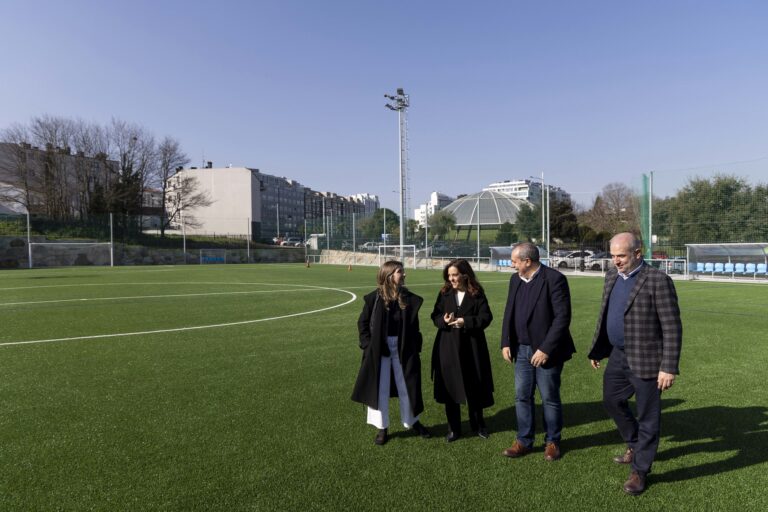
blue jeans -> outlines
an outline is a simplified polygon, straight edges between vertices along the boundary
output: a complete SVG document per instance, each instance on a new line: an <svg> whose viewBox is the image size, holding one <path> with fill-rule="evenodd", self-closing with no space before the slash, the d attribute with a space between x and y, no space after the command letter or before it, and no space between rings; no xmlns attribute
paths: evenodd
<svg viewBox="0 0 768 512"><path fill-rule="evenodd" d="M535 401L534 397L537 386L540 392L543 409L543 422L545 433L545 442L559 444L563 425L562 406L560 396L560 381L563 363L548 369L532 366L530 362L533 352L530 345L519 345L515 365L515 406L518 430L517 439L523 446L530 448L533 444L535 432Z"/></svg>

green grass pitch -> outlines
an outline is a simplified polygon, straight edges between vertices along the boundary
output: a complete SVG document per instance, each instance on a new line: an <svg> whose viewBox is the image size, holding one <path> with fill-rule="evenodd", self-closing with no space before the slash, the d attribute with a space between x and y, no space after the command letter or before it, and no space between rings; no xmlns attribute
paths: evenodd
<svg viewBox="0 0 768 512"><path fill-rule="evenodd" d="M561 461L545 463L539 433L536 453L515 461L499 455L515 438L513 371L500 357L498 342L509 274L480 273L496 318L487 332L493 363L496 405L486 411L491 439L467 437L449 445L443 437L447 429L442 406L433 401L428 362L435 330L428 319L441 279L438 271L408 270L407 285L426 300L421 315L425 343L422 366L426 407L422 420L436 436L426 441L399 427L397 408L392 406L392 440L383 447L373 446L374 428L365 424L364 407L348 400L360 361L356 325L363 295L374 288L375 268L285 265L216 266L52 269L0 271L0 510L768 510L768 463L768 345L768 286L677 281L684 324L682 375L665 397L660 450L645 495L633 499L620 491L628 470L610 461L623 445L601 405L601 371L592 370L586 358L599 304L602 280L596 277L570 277L573 302L572 331L579 351L564 369L562 389L565 420Z"/></svg>

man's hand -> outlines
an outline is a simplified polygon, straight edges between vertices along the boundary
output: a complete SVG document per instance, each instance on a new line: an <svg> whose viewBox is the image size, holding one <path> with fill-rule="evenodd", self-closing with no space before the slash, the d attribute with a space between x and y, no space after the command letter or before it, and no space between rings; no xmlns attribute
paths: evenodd
<svg viewBox="0 0 768 512"><path fill-rule="evenodd" d="M539 367L545 364L548 359L548 355L540 350L536 350L531 359L531 364L535 367Z"/></svg>
<svg viewBox="0 0 768 512"><path fill-rule="evenodd" d="M505 347L503 348L502 349L502 355L503 359L509 363L513 363L511 352L511 350L509 347Z"/></svg>
<svg viewBox="0 0 768 512"><path fill-rule="evenodd" d="M669 389L673 384L675 380L675 376L676 375L660 371L658 375L657 382L658 389L662 391Z"/></svg>
<svg viewBox="0 0 768 512"><path fill-rule="evenodd" d="M591 366L595 369L599 369L601 365L599 360L590 360L591 364Z"/></svg>

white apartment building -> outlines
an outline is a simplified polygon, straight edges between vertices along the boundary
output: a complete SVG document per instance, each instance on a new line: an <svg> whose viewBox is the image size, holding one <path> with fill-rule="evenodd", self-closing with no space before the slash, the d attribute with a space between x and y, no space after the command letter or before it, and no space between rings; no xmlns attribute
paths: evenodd
<svg viewBox="0 0 768 512"><path fill-rule="evenodd" d="M366 216L371 215L380 208L380 202L378 196L373 194L365 193L361 193L359 194L355 194L347 197L352 200L364 205L364 215Z"/></svg>
<svg viewBox="0 0 768 512"><path fill-rule="evenodd" d="M542 190L542 186L541 182L528 179L522 180L506 180L499 182L492 183L487 187L482 190L487 191L501 192L509 195L515 198L525 200L537 205L541 204ZM550 199L560 201L570 200L570 194L558 187L546 184L549 189Z"/></svg>
<svg viewBox="0 0 768 512"><path fill-rule="evenodd" d="M192 225L186 224L186 233L206 235L218 234L235 235L246 235L260 231L261 217L261 181L258 171L243 167L234 167L230 168L222 168L182 169L172 180L188 175L197 179L197 191L205 191L211 201L211 205L185 211L185 216L194 219ZM174 188L171 181L169 188L172 192Z"/></svg>
<svg viewBox="0 0 768 512"><path fill-rule="evenodd" d="M428 202L420 205L417 209L414 210L414 219L417 221L420 228L424 226L428 217L430 217L454 201L456 199L438 192L433 191Z"/></svg>
<svg viewBox="0 0 768 512"><path fill-rule="evenodd" d="M289 236L303 237L306 220L313 223L320 219L337 219L355 214L360 218L374 212L379 206L379 197L369 194L357 194L353 196L341 196L332 192L317 192L294 180L264 173L257 169L241 167L213 168L210 162L206 168L183 169L169 180L169 194L173 194L174 184L186 175L197 179L195 192L204 192L211 201L210 205L185 211L187 234L242 236L249 235L255 240L264 240Z"/></svg>

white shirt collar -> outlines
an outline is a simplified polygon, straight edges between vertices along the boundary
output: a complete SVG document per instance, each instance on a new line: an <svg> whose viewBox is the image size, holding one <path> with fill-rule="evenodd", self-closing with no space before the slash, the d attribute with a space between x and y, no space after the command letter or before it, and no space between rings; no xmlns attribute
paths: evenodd
<svg viewBox="0 0 768 512"><path fill-rule="evenodd" d="M528 278L523 277L522 275L518 273L518 274L520 278L523 282L528 283L538 274L541 268L541 264L539 264L534 273Z"/></svg>
<svg viewBox="0 0 768 512"><path fill-rule="evenodd" d="M621 273L623 272L618 272L619 276L626 280L638 273L644 264L644 260L641 260L639 265L629 273L627 274Z"/></svg>

